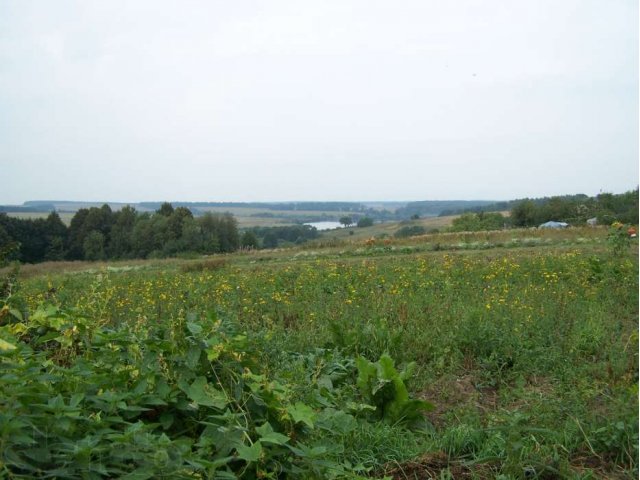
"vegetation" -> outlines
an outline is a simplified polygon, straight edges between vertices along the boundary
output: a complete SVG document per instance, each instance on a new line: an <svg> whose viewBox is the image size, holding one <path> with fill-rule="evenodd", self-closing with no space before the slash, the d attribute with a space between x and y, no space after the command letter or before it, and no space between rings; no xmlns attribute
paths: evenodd
<svg viewBox="0 0 640 480"><path fill-rule="evenodd" d="M353 224L353 218L350 216L342 216L341 218L340 216L339 223L340 223L345 227L347 227Z"/></svg>
<svg viewBox="0 0 640 480"><path fill-rule="evenodd" d="M106 204L99 208L80 209L73 217L69 227L64 224L57 213L52 211L46 219L17 219L0 212L0 247L15 244L11 258L23 262L33 263L48 260L94 260L140 258L172 256L181 253L209 254L236 251L240 245L237 223L231 215L207 213L195 219L191 212L182 206L174 209L171 204L165 203L153 214L136 212L132 207L127 206L115 212Z"/></svg>
<svg viewBox="0 0 640 480"><path fill-rule="evenodd" d="M422 235L426 233L426 229L420 225L405 225L395 232L394 236L397 238L404 238L413 236Z"/></svg>
<svg viewBox="0 0 640 480"><path fill-rule="evenodd" d="M497 230L504 228L508 224L508 220L501 213L490 213L480 212L478 213L466 213L453 220L450 230L458 232L467 231L474 231Z"/></svg>
<svg viewBox="0 0 640 480"><path fill-rule="evenodd" d="M513 202L510 218L513 226L520 227L536 226L549 220L563 221L573 225L582 225L590 218L597 218L597 222L602 225L609 225L615 221L621 221L627 223L638 223L638 189L621 194L601 193L595 197L577 196L554 197L541 199L526 199Z"/></svg>
<svg viewBox="0 0 640 480"><path fill-rule="evenodd" d="M357 225L358 228L363 228L370 227L372 226L374 222L372 218L368 217L363 217L358 220Z"/></svg>
<svg viewBox="0 0 640 480"><path fill-rule="evenodd" d="M309 240L312 240L318 237L318 232L316 228L309 225L293 225L291 226L263 227L255 227L247 230L258 240L258 244L264 248L275 248L280 246L284 246L303 243Z"/></svg>
<svg viewBox="0 0 640 480"><path fill-rule="evenodd" d="M636 478L638 474L638 248L617 224L611 232L601 229L563 231L451 233L334 248L234 255L220 259L117 263L95 271L57 273L47 270L19 281L15 270L6 270L0 291L0 477L114 478L347 478L419 475L440 478Z"/></svg>
<svg viewBox="0 0 640 480"><path fill-rule="evenodd" d="M421 217L426 216L450 215L452 213L458 213L469 209L487 207L495 202L481 200L477 201L446 200L444 201L425 201L409 202L407 205L396 210L396 218L401 219L408 219L413 216L417 215Z"/></svg>

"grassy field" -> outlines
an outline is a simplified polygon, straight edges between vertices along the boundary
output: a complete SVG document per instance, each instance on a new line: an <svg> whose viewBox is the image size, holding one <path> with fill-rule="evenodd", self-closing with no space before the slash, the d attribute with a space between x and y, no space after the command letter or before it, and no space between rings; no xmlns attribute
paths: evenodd
<svg viewBox="0 0 640 480"><path fill-rule="evenodd" d="M405 226L422 226L427 232L443 230L451 226L453 222L460 215L449 215L438 217L429 217L399 222L393 222L377 223L369 227L360 228L356 227L342 228L322 232L323 238L335 238L341 240L353 240L357 241L365 239L391 237L401 228ZM510 212L499 212L503 215L508 216Z"/></svg>
<svg viewBox="0 0 640 480"><path fill-rule="evenodd" d="M370 238L393 237L396 231L405 226L422 226L428 231L435 229L442 229L451 226L453 220L459 216L453 216L433 217L401 222L393 222L377 223L369 227L360 228L356 227L342 228L335 229L322 232L323 238L334 238L344 240L361 240Z"/></svg>
<svg viewBox="0 0 640 480"><path fill-rule="evenodd" d="M604 229L571 229L562 231L517 231L427 235L403 240L369 240L348 235L336 241L324 240L298 249L250 252L192 260L139 261L98 264L84 262L25 266L13 283L0 320L1 353L0 412L1 471L8 478L39 477L45 470L66 478L109 478L127 474L132 478L503 478L638 478L638 243L613 256Z"/></svg>
<svg viewBox="0 0 640 480"><path fill-rule="evenodd" d="M237 221L240 228L263 227L293 225L297 219L303 219L309 217L322 217L324 214L327 218L336 220L343 214L338 211L279 211L266 209L241 207L200 207L199 211L203 212L224 213L229 213L233 214ZM32 219L45 218L50 214L47 212L7 212L7 215L18 218L27 219ZM75 213L63 212L59 214L62 220L66 225L70 225L71 219Z"/></svg>
<svg viewBox="0 0 640 480"><path fill-rule="evenodd" d="M26 219L46 219L50 213L42 212L7 212L8 216L17 218ZM59 213L61 219L65 225L69 226L73 217L76 213L61 212L63 213Z"/></svg>

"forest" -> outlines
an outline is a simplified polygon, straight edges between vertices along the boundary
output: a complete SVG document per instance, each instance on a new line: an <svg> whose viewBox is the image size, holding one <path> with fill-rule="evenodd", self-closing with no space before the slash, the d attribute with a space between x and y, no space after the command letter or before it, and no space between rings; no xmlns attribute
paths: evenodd
<svg viewBox="0 0 640 480"><path fill-rule="evenodd" d="M237 250L241 245L236 219L230 214L206 213L196 219L190 210L184 207L174 208L170 203L163 203L155 213L140 213L128 205L115 212L107 205L78 210L67 227L56 212L51 212L46 219L18 219L0 212L0 250L7 259L30 263L59 260L91 260L153 258L173 256L186 252L197 254L227 253Z"/></svg>

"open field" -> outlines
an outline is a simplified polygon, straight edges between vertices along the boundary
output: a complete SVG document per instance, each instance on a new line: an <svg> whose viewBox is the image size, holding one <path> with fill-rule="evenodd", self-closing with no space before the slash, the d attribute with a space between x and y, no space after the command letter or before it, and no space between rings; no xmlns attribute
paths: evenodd
<svg viewBox="0 0 640 480"><path fill-rule="evenodd" d="M263 227L293 225L297 219L308 217L325 218L337 221L346 212L332 211L277 211L265 209L238 207L203 207L198 209L203 212L224 213L232 213L237 220L239 228ZM452 220L458 216L446 216L444 217L435 217L416 220L409 223L391 222L375 224L374 226L362 229L352 228L332 230L323 234L339 238L350 236L349 231L353 230L356 239L374 236L386 235L391 236L402 226L406 224L413 225L421 225L428 229L450 227ZM28 219L46 218L49 214L44 212L6 212L9 216L17 218ZM74 213L64 212L58 213L65 224L69 226Z"/></svg>
<svg viewBox="0 0 640 480"><path fill-rule="evenodd" d="M92 478L107 478L130 473L139 478L353 478L390 476L395 479L458 478L638 478L638 243L616 256L611 253L604 228L555 231L531 230L428 235L401 240L327 239L296 249L236 253L199 259L103 263L73 262L24 266L12 288L0 334L16 350L3 349L0 394L4 475L58 468L64 478L81 478L91 465ZM381 359L387 352L399 370L415 361L415 371L402 376Z"/></svg>
<svg viewBox="0 0 640 480"><path fill-rule="evenodd" d="M198 211L202 212L225 213L232 213L237 220L239 228L262 227L292 225L300 220L309 220L320 219L333 220L337 221L346 212L329 210L323 211L289 210L279 211L265 208L235 207L199 207ZM8 216L24 219L30 219L45 218L50 214L47 212L6 212ZM58 213L62 220L66 225L70 225L71 219L75 213L67 212ZM141 212L146 211L142 208Z"/></svg>
<svg viewBox="0 0 640 480"><path fill-rule="evenodd" d="M433 217L401 222L393 222L377 223L369 227L360 228L356 227L342 228L335 229L322 232L322 236L331 238L359 240L375 237L393 237L396 231L402 227L407 225L412 226L423 226L426 230L441 229L451 226L452 222L458 215L453 216Z"/></svg>
<svg viewBox="0 0 640 480"><path fill-rule="evenodd" d="M23 219L46 219L49 215L49 213L43 212L7 212L7 216ZM70 225L72 217L76 214L75 213L63 212L58 214L65 225Z"/></svg>
<svg viewBox="0 0 640 480"><path fill-rule="evenodd" d="M355 226L347 228L340 228L322 232L323 238L335 238L343 240L353 240L357 241L369 238L374 238L393 237L396 232L401 228L405 226L422 226L427 232L437 230L445 229L451 226L454 219L458 218L461 215L447 215L449 216L429 217L412 220L407 220L399 222L392 222L376 223L370 227L359 228ZM508 211L498 212L505 216L509 215Z"/></svg>

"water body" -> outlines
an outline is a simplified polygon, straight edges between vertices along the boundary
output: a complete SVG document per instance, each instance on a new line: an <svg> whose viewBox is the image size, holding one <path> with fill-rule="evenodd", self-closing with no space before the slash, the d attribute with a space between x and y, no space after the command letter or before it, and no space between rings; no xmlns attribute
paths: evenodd
<svg viewBox="0 0 640 480"><path fill-rule="evenodd" d="M309 225L316 228L319 231L329 230L338 228L342 228L342 224L338 222L334 221L320 221L322 222L317 222L305 223L305 225Z"/></svg>

